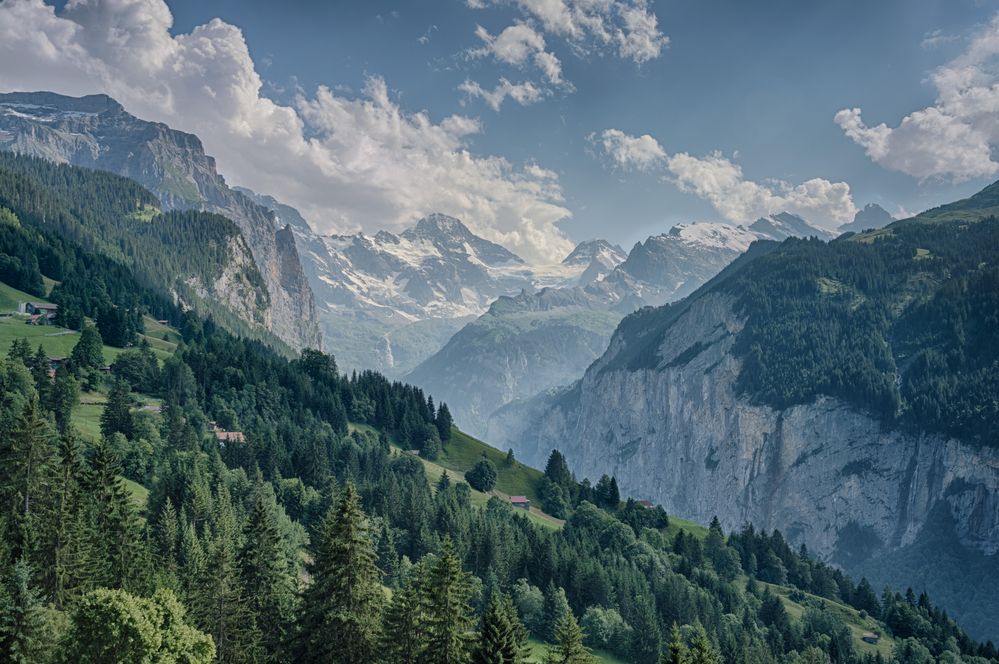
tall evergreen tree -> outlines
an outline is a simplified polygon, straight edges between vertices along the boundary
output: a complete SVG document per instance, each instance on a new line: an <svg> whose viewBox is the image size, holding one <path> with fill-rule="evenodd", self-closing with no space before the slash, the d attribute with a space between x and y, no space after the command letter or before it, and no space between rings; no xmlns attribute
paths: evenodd
<svg viewBox="0 0 999 664"><path fill-rule="evenodd" d="M59 440L57 457L53 473L54 479L51 498L42 538L42 558L44 562L43 587L47 596L57 607L63 610L84 584L92 571L88 564L86 501L82 486L86 479L86 471L79 444L71 428Z"/></svg>
<svg viewBox="0 0 999 664"><path fill-rule="evenodd" d="M427 664L462 664L469 661L474 620L470 603L472 593L471 575L462 569L461 563L450 537L445 537L441 550L430 569L428 577L422 588L428 637L428 647L421 661Z"/></svg>
<svg viewBox="0 0 999 664"><path fill-rule="evenodd" d="M217 661L224 664L248 663L262 661L262 639L255 616L250 607L239 573L236 556L238 529L232 503L225 485L219 487L212 520L210 536L206 548L206 563L200 576L196 594L192 601L193 614L201 628L213 636L215 644Z"/></svg>
<svg viewBox="0 0 999 664"><path fill-rule="evenodd" d="M545 589L543 611L543 633L546 640L553 643L557 640L557 631L565 616L572 613L564 590L550 582Z"/></svg>
<svg viewBox="0 0 999 664"><path fill-rule="evenodd" d="M516 628L511 622L509 614L504 608L501 596L494 595L482 617L478 638L472 656L472 664L518 664L523 661L521 649Z"/></svg>
<svg viewBox="0 0 999 664"><path fill-rule="evenodd" d="M670 641L665 652L663 653L662 664L688 664L688 650L684 641L679 627L674 623L671 632Z"/></svg>
<svg viewBox="0 0 999 664"><path fill-rule="evenodd" d="M327 513L320 527L311 571L312 581L303 598L303 613L300 623L302 637L300 659L306 662L331 662L347 664L360 664L375 660L378 647L381 611L383 600L376 554L369 530L367 518L361 508L359 496L353 484L348 482L341 498Z"/></svg>
<svg viewBox="0 0 999 664"><path fill-rule="evenodd" d="M438 431L439 437L442 443L447 443L451 439L453 423L453 418L446 403L442 403L438 409L434 423Z"/></svg>
<svg viewBox="0 0 999 664"><path fill-rule="evenodd" d="M51 473L54 456L51 433L43 417L38 398L32 395L25 405L9 435L0 436L0 495L3 499L3 508L15 540L12 548L14 557L26 555L33 551L45 498L51 486Z"/></svg>
<svg viewBox="0 0 999 664"><path fill-rule="evenodd" d="M426 563L422 561L418 565L411 569L393 594L391 601L385 610L381 651L385 664L416 664L421 662L428 646L425 628L425 616L423 608L422 585L429 573Z"/></svg>
<svg viewBox="0 0 999 664"><path fill-rule="evenodd" d="M703 625L698 622L694 627L694 631L688 657L689 664L721 664L722 659L719 653L711 642Z"/></svg>
<svg viewBox="0 0 999 664"><path fill-rule="evenodd" d="M129 493L121 476L121 464L108 442L103 440L95 445L86 487L90 495L89 535L88 550L93 559L89 562L92 571L93 585L114 588L135 589L140 583L144 568L141 528Z"/></svg>
<svg viewBox="0 0 999 664"><path fill-rule="evenodd" d="M45 654L50 643L49 627L38 591L31 584L32 573L29 564L23 558L14 565L8 578L4 578L0 591L0 661L16 664L34 664L45 660Z"/></svg>
<svg viewBox="0 0 999 664"><path fill-rule="evenodd" d="M293 617L294 603L294 581L289 572L289 564L284 551L282 538L275 519L273 499L268 500L262 484L258 484L250 514L244 530L243 545L239 553L239 567L242 584L246 590L249 607L261 632L263 645L266 651L272 654L269 661L282 661L280 655L290 633L290 622Z"/></svg>
<svg viewBox="0 0 999 664"><path fill-rule="evenodd" d="M132 400L130 387L126 381L118 379L113 383L108 395L100 421L101 433L104 438L110 438L114 433L121 432L127 439L132 439L134 434L134 420L131 411Z"/></svg>
<svg viewBox="0 0 999 664"><path fill-rule="evenodd" d="M592 664L593 658L589 650L583 643L584 635L571 611L562 616L557 623L554 634L554 644L550 647L545 659L545 664Z"/></svg>
<svg viewBox="0 0 999 664"><path fill-rule="evenodd" d="M86 323L80 337L73 349L70 356L74 369L99 370L105 365L105 359L103 353L103 341L99 332L95 326Z"/></svg>

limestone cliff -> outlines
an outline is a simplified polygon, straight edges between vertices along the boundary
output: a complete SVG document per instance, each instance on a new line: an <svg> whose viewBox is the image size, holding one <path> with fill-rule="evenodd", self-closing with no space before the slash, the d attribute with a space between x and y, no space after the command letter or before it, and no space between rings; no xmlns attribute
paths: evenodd
<svg viewBox="0 0 999 664"><path fill-rule="evenodd" d="M885 428L869 416L829 396L782 410L753 404L735 393L741 362L731 350L744 321L734 312L732 296L714 293L694 301L670 326L657 351L657 367L633 371L614 362L627 349L624 335L616 334L606 354L569 390L502 410L490 424L490 441L500 448L513 447L519 459L534 465L542 464L553 447L564 451L576 476L595 478L613 472L626 495L662 503L668 511L704 523L716 514L728 530L750 522L758 527L780 528L791 541L803 542L822 557L834 560L860 552L868 555L913 543L938 502L949 506L960 542L990 555L999 550L999 452L935 435L915 435Z"/></svg>

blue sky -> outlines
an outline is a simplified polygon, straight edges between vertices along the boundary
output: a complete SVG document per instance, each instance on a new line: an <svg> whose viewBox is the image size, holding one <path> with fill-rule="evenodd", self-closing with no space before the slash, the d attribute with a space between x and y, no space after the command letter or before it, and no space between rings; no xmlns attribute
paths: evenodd
<svg viewBox="0 0 999 664"><path fill-rule="evenodd" d="M784 206L832 228L868 201L911 213L972 193L997 177L991 155L998 107L969 109L968 99L992 93L998 4L991 0L840 2L701 0L601 0L607 11L577 15L600 20L608 40L578 22L573 31L538 13L539 0L317 2L228 0L83 0L85 7L40 9L42 0L3 0L0 4L0 34L5 20L31 24L69 53L80 47L97 63L73 78L55 62L37 68L0 66L0 88L56 88L71 94L102 87L137 114L199 133L229 179L287 199L323 231L399 229L433 206L464 217L472 228L540 261L560 253L570 242L601 236L626 246L679 222L702 220L741 222ZM490 91L503 80L534 86L534 100L504 99L497 109L468 89ZM535 40L514 56L475 34L480 25L492 39L519 25ZM163 56L137 66L126 57L144 42ZM109 54L109 29L140 37ZM637 30L623 19L629 9L647 21ZM538 52L562 67L556 78L540 62ZM553 0L570 11L585 0ZM259 77L259 87L246 84L248 68ZM410 122L403 135L385 127ZM862 119L837 112L862 108ZM633 38L630 51L616 35ZM220 107L210 109L205 88Z"/></svg>

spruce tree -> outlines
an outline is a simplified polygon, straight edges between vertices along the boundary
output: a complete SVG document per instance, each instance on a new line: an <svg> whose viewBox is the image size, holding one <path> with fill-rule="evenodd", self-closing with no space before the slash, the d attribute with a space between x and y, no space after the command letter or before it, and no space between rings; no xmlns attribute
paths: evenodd
<svg viewBox="0 0 999 664"><path fill-rule="evenodd" d="M564 590L550 582L544 592L543 617L543 634L546 640L553 643L557 640L557 630L564 617L571 612Z"/></svg>
<svg viewBox="0 0 999 664"><path fill-rule="evenodd" d="M99 370L105 365L105 359L103 353L103 341L99 332L95 326L88 324L83 328L79 339L71 353L71 358L74 369Z"/></svg>
<svg viewBox="0 0 999 664"><path fill-rule="evenodd" d="M438 431L439 438L443 443L447 443L451 439L453 423L453 419L446 403L442 403L436 415L434 423Z"/></svg>
<svg viewBox="0 0 999 664"><path fill-rule="evenodd" d="M689 652L688 660L689 664L721 664L721 657L711 642L703 625L697 622L694 627L694 632Z"/></svg>
<svg viewBox="0 0 999 664"><path fill-rule="evenodd" d="M92 558L89 564L92 570L93 585L111 588L134 589L139 583L143 569L142 555L145 549L141 540L141 527L130 495L121 476L120 461L106 441L102 440L95 446L87 481L87 489L91 498L89 508L89 539L88 550Z"/></svg>
<svg viewBox="0 0 999 664"><path fill-rule="evenodd" d="M46 659L45 654L50 640L49 627L38 591L31 586L31 568L24 558L15 563L8 578L4 578L0 593L0 661L16 664L35 664Z"/></svg>
<svg viewBox="0 0 999 664"><path fill-rule="evenodd" d="M262 657L261 635L246 597L237 566L236 556L238 529L231 499L225 486L221 485L217 492L218 496L212 520L210 537L206 549L206 564L202 570L195 596L192 600L192 614L201 628L214 638L217 661L224 664L246 663L259 661Z"/></svg>
<svg viewBox="0 0 999 664"><path fill-rule="evenodd" d="M294 604L294 580L289 573L289 563L284 552L283 543L274 514L276 507L264 492L263 485L259 483L244 532L243 545L239 553L238 563L242 584L248 593L247 601L262 635L262 642L267 652L273 655L281 651L288 637ZM270 661L281 661L273 656Z"/></svg>
<svg viewBox="0 0 999 664"><path fill-rule="evenodd" d="M688 664L688 650L684 641L679 627L674 623L671 633L669 645L663 655L662 660L662 664Z"/></svg>
<svg viewBox="0 0 999 664"><path fill-rule="evenodd" d="M86 532L88 525L83 484L86 480L86 471L79 444L73 431L69 430L60 440L53 474L54 478L51 498L42 537L42 548L44 564L43 585L46 594L59 609L64 609L84 584L92 571L88 566L89 555Z"/></svg>
<svg viewBox="0 0 999 664"><path fill-rule="evenodd" d="M429 573L426 562L422 561L413 568L393 594L392 599L385 610L381 652L385 664L416 664L421 661L428 646L426 638L425 621L421 591L422 583Z"/></svg>
<svg viewBox="0 0 999 664"><path fill-rule="evenodd" d="M114 381L108 395L106 403L100 419L101 434L105 438L109 438L118 431L131 440L134 434L134 422L131 410L132 400L130 387L126 381L118 379Z"/></svg>
<svg viewBox="0 0 999 664"><path fill-rule="evenodd" d="M589 650L583 643L584 635L571 611L562 616L555 627L554 642L545 658L545 664L592 664L593 658Z"/></svg>
<svg viewBox="0 0 999 664"><path fill-rule="evenodd" d="M12 551L16 558L31 553L38 536L46 494L50 490L52 481L51 475L54 456L51 433L42 415L37 397L31 394L9 435L0 436L0 494L11 531L14 536Z"/></svg>
<svg viewBox="0 0 999 664"><path fill-rule="evenodd" d="M439 554L431 567L427 580L422 589L428 637L428 647L422 660L426 664L462 664L469 661L474 620L470 602L472 592L471 575L463 570L460 561L450 537L445 537Z"/></svg>
<svg viewBox="0 0 999 664"><path fill-rule="evenodd" d="M521 649L516 628L511 622L508 612L504 608L501 596L494 595L482 617L478 638L472 657L473 664L518 664L523 661Z"/></svg>
<svg viewBox="0 0 999 664"><path fill-rule="evenodd" d="M320 527L313 562L310 568L313 581L303 596L300 660L308 662L333 662L347 664L360 664L375 660L378 648L381 611L383 600L376 554L366 516L361 508L359 496L352 483L348 483L341 498L327 513Z"/></svg>

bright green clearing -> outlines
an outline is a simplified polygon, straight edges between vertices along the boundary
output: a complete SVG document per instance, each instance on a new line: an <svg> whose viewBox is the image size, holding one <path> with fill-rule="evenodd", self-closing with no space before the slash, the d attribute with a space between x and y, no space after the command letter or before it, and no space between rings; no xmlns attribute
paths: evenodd
<svg viewBox="0 0 999 664"><path fill-rule="evenodd" d="M49 357L69 357L81 334L76 331L50 325L27 325L25 316L14 316L7 318L0 318L0 353L5 355L14 341L20 338L27 338L34 351L40 343ZM177 344L151 338L150 344L154 352L160 360L164 360L170 356ZM106 345L104 351L105 360L110 364L124 350Z"/></svg>
<svg viewBox="0 0 999 664"><path fill-rule="evenodd" d="M31 301L34 302L47 302L44 298L40 298L29 294L14 288L0 281L0 313L12 313L17 312L20 303Z"/></svg>
<svg viewBox="0 0 999 664"><path fill-rule="evenodd" d="M528 662L537 663L543 662L544 658L548 651L548 645L536 639L530 639L529 642L530 653ZM624 664L622 660L618 659L609 653L593 650L591 653L596 664Z"/></svg>
<svg viewBox="0 0 999 664"><path fill-rule="evenodd" d="M890 659L894 648L894 641L887 634L887 629L872 617L862 618L857 610L853 608L832 600L807 593L802 593L805 597L808 604L815 607L822 606L827 610L838 615L849 627L853 635L855 644L859 653L872 653L879 652L886 659ZM766 587L779 597L788 613L796 620L800 620L805 612L806 607L790 598L790 594L793 590L787 587L761 582L760 584ZM875 644L870 644L862 640L864 632L872 632L880 635L879 643ZM743 576L740 582L744 582Z"/></svg>
<svg viewBox="0 0 999 664"><path fill-rule="evenodd" d="M496 489L507 495L524 495L534 503L539 503L539 498L536 491L537 482L542 476L541 472L516 461L509 467L505 462L507 454L492 447L456 429L452 429L452 436L439 460L440 464L450 469L467 472L485 455L496 466L498 473Z"/></svg>

